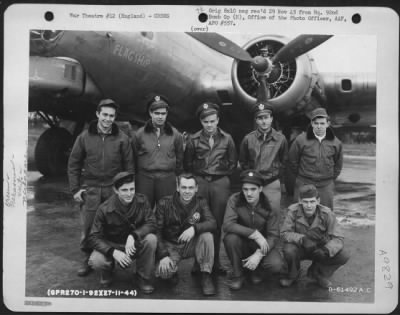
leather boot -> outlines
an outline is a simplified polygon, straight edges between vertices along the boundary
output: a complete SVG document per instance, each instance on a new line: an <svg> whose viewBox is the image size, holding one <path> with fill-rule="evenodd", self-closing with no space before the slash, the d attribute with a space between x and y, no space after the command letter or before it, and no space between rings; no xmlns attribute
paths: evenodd
<svg viewBox="0 0 400 315"><path fill-rule="evenodd" d="M87 276L93 269L88 265L88 263L90 255L87 255L81 265L77 272L77 275L81 277Z"/></svg>
<svg viewBox="0 0 400 315"><path fill-rule="evenodd" d="M250 275L250 279L251 283L255 285L259 284L264 280L263 277L262 273L260 272L261 271L256 270L252 271Z"/></svg>
<svg viewBox="0 0 400 315"><path fill-rule="evenodd" d="M216 293L216 291L210 274L206 272L202 272L202 276L201 283L202 287L203 295L208 296L215 295Z"/></svg>
<svg viewBox="0 0 400 315"><path fill-rule="evenodd" d="M284 278L280 279L280 285L283 287L290 287L295 281L295 279L287 279Z"/></svg>
<svg viewBox="0 0 400 315"><path fill-rule="evenodd" d="M141 292L142 292L145 294L151 294L154 290L155 289L153 285L153 281L146 279L142 277L138 274L137 273L138 286Z"/></svg>
<svg viewBox="0 0 400 315"><path fill-rule="evenodd" d="M242 288L244 281L244 276L240 276L238 277L232 277L228 285L229 286L231 290L240 290Z"/></svg>
<svg viewBox="0 0 400 315"><path fill-rule="evenodd" d="M200 267L197 261L195 260L192 267L191 271L191 275L195 276L196 275L200 275L201 271L200 272Z"/></svg>
<svg viewBox="0 0 400 315"><path fill-rule="evenodd" d="M100 284L103 288L107 288L111 285L112 281L112 271L110 270L104 270L100 272Z"/></svg>

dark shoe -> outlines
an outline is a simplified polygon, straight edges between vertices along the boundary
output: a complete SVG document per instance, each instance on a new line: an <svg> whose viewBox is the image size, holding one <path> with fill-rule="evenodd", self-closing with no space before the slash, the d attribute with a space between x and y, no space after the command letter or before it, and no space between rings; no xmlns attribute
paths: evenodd
<svg viewBox="0 0 400 315"><path fill-rule="evenodd" d="M139 288L141 292L142 292L145 294L150 294L154 291L154 287L152 281L147 279L142 278L140 275L137 275L138 285Z"/></svg>
<svg viewBox="0 0 400 315"><path fill-rule="evenodd" d="M176 286L179 282L179 278L177 273L175 273L172 277L167 280L170 285L172 286Z"/></svg>
<svg viewBox="0 0 400 315"><path fill-rule="evenodd" d="M238 276L240 277L232 277L232 278L228 284L229 288L233 290L240 290L242 288L244 281L244 277L242 276Z"/></svg>
<svg viewBox="0 0 400 315"><path fill-rule="evenodd" d="M319 286L323 288L328 288L332 286L332 282L328 279L320 275L319 275L310 267L307 272L307 276L312 279L316 281Z"/></svg>
<svg viewBox="0 0 400 315"><path fill-rule="evenodd" d="M262 274L259 273L261 272L256 271L252 271L250 276L250 280L252 284L256 285L261 283L263 280Z"/></svg>
<svg viewBox="0 0 400 315"><path fill-rule="evenodd" d="M100 272L100 284L102 288L107 288L111 285L112 281L112 271L106 270Z"/></svg>
<svg viewBox="0 0 400 315"><path fill-rule="evenodd" d="M225 275L227 274L227 270L225 269L220 265L214 265L213 270L212 268L212 273L214 274L221 275Z"/></svg>
<svg viewBox="0 0 400 315"><path fill-rule="evenodd" d="M206 272L203 272L202 275L201 283L202 287L203 295L208 296L215 295L216 293L216 291L213 283L210 274Z"/></svg>
<svg viewBox="0 0 400 315"><path fill-rule="evenodd" d="M195 276L196 275L200 275L201 273L199 264L198 264L196 260L193 264L193 266L191 270L191 275Z"/></svg>
<svg viewBox="0 0 400 315"><path fill-rule="evenodd" d="M323 288L328 289L330 287L332 287L332 282L328 279L324 277L320 276L317 276L315 277L319 286Z"/></svg>
<svg viewBox="0 0 400 315"><path fill-rule="evenodd" d="M80 268L78 269L77 274L78 276L82 277L86 276L91 272L94 270L88 265L88 259L85 259L82 264Z"/></svg>
<svg viewBox="0 0 400 315"><path fill-rule="evenodd" d="M295 281L295 279L280 279L280 285L283 287L290 287Z"/></svg>

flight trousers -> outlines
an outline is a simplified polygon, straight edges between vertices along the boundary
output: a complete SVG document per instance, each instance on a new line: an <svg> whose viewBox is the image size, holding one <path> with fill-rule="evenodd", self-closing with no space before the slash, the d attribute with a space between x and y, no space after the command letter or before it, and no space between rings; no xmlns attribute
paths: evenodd
<svg viewBox="0 0 400 315"><path fill-rule="evenodd" d="M145 236L141 241L141 246L138 246L139 250L136 256L136 265L137 273L143 278L149 280L153 279L154 273L155 259L155 255L157 247L157 239L156 235L150 233ZM109 271L113 270L116 263L113 257L108 257L96 250L94 250L91 255L88 263L94 270L101 271ZM124 247L125 243L120 246Z"/></svg>
<svg viewBox="0 0 400 315"><path fill-rule="evenodd" d="M223 239L225 248L233 269L233 277L241 277L243 274L243 264L242 260L252 255L259 247L255 241L243 237L237 234L233 233L227 233ZM256 270L261 271L265 271L274 274L281 273L284 267L284 262L283 258L280 253L276 248L274 248L268 252L266 256L264 256Z"/></svg>
<svg viewBox="0 0 400 315"><path fill-rule="evenodd" d="M82 229L81 231L80 248L86 255L90 255L92 248L88 244L88 240L93 222L96 214L96 212L100 205L110 197L113 193L112 186L106 186L102 187L90 187L84 188L87 190L82 194L83 202L80 206L80 213L81 225Z"/></svg>
<svg viewBox="0 0 400 315"><path fill-rule="evenodd" d="M178 271L178 265L181 260L186 258L195 257L196 262L199 264L201 272L211 273L212 271L214 260L214 247L213 236L211 232L206 232L197 236L195 235L189 242L185 243L176 244L168 241L163 241L169 253L169 256L174 263L173 271L171 269L171 276ZM156 271L156 277L160 276L158 272L158 265Z"/></svg>
<svg viewBox="0 0 400 315"><path fill-rule="evenodd" d="M300 268L300 264L301 260L309 259L313 261L309 269L309 273L327 278L331 277L338 268L343 265L348 261L350 257L348 252L343 249L334 256L332 257L328 257L322 260L317 261L313 260L312 253L306 251L303 247L296 244L290 243L285 243L283 249L285 260L287 264L288 275L287 276L288 279L297 279L299 274Z"/></svg>
<svg viewBox="0 0 400 315"><path fill-rule="evenodd" d="M263 187L262 191L266 197L270 204L272 210L278 212L279 214L281 207L281 186L280 181L281 180L277 179L276 180L264 186Z"/></svg>
<svg viewBox="0 0 400 315"><path fill-rule="evenodd" d="M217 229L214 235L214 250L215 254L214 259L214 265L217 269L220 265L219 261L219 257L221 238L221 230L225 213L227 201L230 195L230 180L228 176L222 176L215 180L208 180L201 176L196 176L198 183L198 194L206 199L207 199L210 209L213 215L216 220L217 225Z"/></svg>
<svg viewBox="0 0 400 315"><path fill-rule="evenodd" d="M156 202L162 198L162 197L172 195L176 190L176 176L174 172L153 172L155 173L147 172L143 172L139 171L136 175L136 191L145 195L148 199L151 207L153 208Z"/></svg>

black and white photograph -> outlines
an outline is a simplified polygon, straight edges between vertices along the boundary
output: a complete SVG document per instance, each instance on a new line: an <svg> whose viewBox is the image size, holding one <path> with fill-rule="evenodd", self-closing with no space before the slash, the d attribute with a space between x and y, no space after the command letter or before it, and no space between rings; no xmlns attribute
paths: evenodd
<svg viewBox="0 0 400 315"><path fill-rule="evenodd" d="M22 56L20 65L5 45L4 235L3 240L5 303L10 309L36 311L50 310L75 311L184 312L194 304L198 312L321 312L321 307L342 311L377 309L381 313L397 306L398 277L397 177L398 170L397 107L398 81L395 68L383 70L382 63L398 63L398 31L390 33L377 20L399 23L393 11L379 10L372 24L369 9L278 7L195 7L179 8L68 6L51 10L32 5L32 21L10 22L18 8L6 20L5 39L14 29L25 44L14 54ZM397 39L393 54L385 51L381 43ZM16 283L10 284L16 272Z"/></svg>

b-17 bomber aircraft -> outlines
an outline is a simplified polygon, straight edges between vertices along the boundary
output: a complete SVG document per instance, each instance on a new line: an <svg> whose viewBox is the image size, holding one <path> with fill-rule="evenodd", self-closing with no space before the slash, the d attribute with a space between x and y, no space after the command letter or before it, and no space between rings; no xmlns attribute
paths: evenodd
<svg viewBox="0 0 400 315"><path fill-rule="evenodd" d="M119 104L121 109L117 119L121 121L129 121L134 128L143 125L148 118L146 104L150 96L157 94L167 97L171 106L168 118L173 125L183 132L192 133L201 128L194 111L203 101L213 101L221 106L221 128L232 134L238 146L243 136L255 127L251 110L257 101L269 101L274 108L274 126L283 132L290 142L309 122L306 114L317 107L326 107L331 117L333 126L374 126L376 117L376 79L371 73L319 73L315 61L308 52L330 40L331 35L300 35L291 40L283 36L271 35L256 36L241 47L229 39L217 33L194 33L140 32L41 30L31 30L30 39L29 111L38 113L51 126L40 137L36 145L35 154L36 166L43 175L49 176L65 174L68 156L75 138L83 129L86 123L95 118L95 111L100 98L111 98ZM63 121L74 121L72 130L61 128Z"/></svg>

